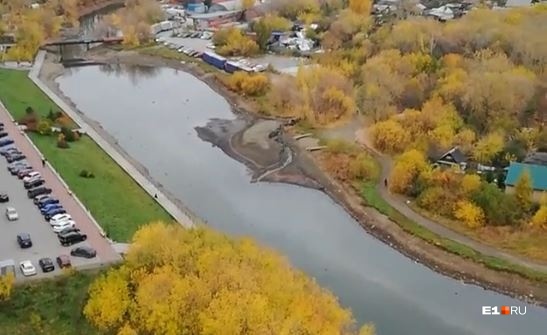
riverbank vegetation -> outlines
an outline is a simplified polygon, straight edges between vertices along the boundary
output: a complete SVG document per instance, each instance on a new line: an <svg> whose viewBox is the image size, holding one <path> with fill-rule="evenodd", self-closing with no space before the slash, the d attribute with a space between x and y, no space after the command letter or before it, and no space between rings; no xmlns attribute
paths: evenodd
<svg viewBox="0 0 547 335"><path fill-rule="evenodd" d="M307 125L315 128L332 127L349 120L357 113L365 115L368 121L365 132L376 149L394 157L394 164L388 181L390 190L414 199L413 208L428 217L435 215L439 222L483 242L540 260L547 260L547 217L547 204L532 199L532 180L521 180L515 194L505 194L504 189L505 169L511 162L520 161L528 154L547 149L547 129L544 125L547 105L547 50L541 40L542 33L547 27L547 6L542 4L526 8L497 11L479 8L459 19L444 23L421 17L394 18L389 24L377 25L370 15L370 1L360 0L331 6L305 0L276 5L279 20L313 16L319 27L315 32L326 52L313 56L314 65L299 70L295 77L270 74L271 88L261 99L261 110L268 115L297 118ZM440 155L456 148L468 162L465 172L457 168L444 168L436 163ZM328 167L329 171L342 180L347 179L347 160L339 159L346 167ZM331 152L332 162L336 162L339 155Z"/></svg>
<svg viewBox="0 0 547 335"><path fill-rule="evenodd" d="M117 241L128 241L139 226L154 220L171 220L169 214L158 204L120 167L90 138L84 135L76 142L71 142L68 149L58 148L57 143L58 137L50 135L42 135L36 132L29 133L32 140L44 156L59 173L72 190L90 211L95 218L111 238ZM26 109L30 106L39 117L46 119L50 111L58 112L59 108L51 101L28 78L26 72L12 70L0 69L0 98L13 117L18 120L26 115ZM95 178L83 178L79 176L83 170L89 171L94 174ZM74 125L73 121L64 116L68 121L67 126Z"/></svg>
<svg viewBox="0 0 547 335"><path fill-rule="evenodd" d="M38 49L46 40L58 37L63 29L77 28L79 24L79 18L88 8L98 8L116 1L110 0L50 0L38 3L28 0L2 0L0 3L0 17L2 17L0 24L0 36L6 35L15 36L15 45L9 49L6 54L0 53L0 61L4 60L25 61L32 61Z"/></svg>
<svg viewBox="0 0 547 335"><path fill-rule="evenodd" d="M374 327L366 324L358 331L350 311L342 308L335 297L304 274L292 268L288 262L274 252L259 246L249 239L233 239L205 228L185 229L177 225L154 223L137 230L125 260L121 265L96 273L66 272L61 278L30 283L15 288L10 300L0 302L0 334L64 334L68 335L115 334L223 334L230 335L272 333L291 333L357 335L374 335Z"/></svg>

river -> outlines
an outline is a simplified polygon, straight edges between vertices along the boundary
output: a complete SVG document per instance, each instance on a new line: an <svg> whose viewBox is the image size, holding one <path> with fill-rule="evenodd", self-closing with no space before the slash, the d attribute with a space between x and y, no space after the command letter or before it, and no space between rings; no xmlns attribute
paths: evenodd
<svg viewBox="0 0 547 335"><path fill-rule="evenodd" d="M57 81L65 95L71 99L84 114L100 123L130 155L149 170L150 175L212 227L233 235L248 235L286 255L294 265L317 279L320 284L334 292L344 306L351 308L358 323L374 322L380 335L418 334L423 335L476 334L483 335L545 334L547 330L547 309L525 304L517 300L448 278L412 261L369 235L339 206L321 192L288 184L250 183L250 173L245 166L227 157L222 151L199 139L194 128L205 125L210 118L234 119L229 104L205 84L187 73L165 68L133 68L117 71L105 65L68 69ZM515 305L528 307L525 316L482 316L482 305Z"/></svg>

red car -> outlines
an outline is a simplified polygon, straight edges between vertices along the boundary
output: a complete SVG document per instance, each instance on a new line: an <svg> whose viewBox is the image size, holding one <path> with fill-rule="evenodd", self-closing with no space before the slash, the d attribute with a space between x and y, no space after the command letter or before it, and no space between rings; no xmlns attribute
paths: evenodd
<svg viewBox="0 0 547 335"><path fill-rule="evenodd" d="M71 266L71 262L70 259L68 255L59 255L56 259L58 265L60 269L72 267Z"/></svg>

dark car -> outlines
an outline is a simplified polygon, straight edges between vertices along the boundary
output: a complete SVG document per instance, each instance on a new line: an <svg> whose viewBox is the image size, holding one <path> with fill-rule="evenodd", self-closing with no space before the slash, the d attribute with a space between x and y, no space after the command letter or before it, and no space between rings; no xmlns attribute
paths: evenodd
<svg viewBox="0 0 547 335"><path fill-rule="evenodd" d="M39 195L48 194L49 194L53 191L51 189L44 186L40 186L35 188L27 190L28 199L29 198L33 198Z"/></svg>
<svg viewBox="0 0 547 335"><path fill-rule="evenodd" d="M41 258L38 263L44 273L54 271L55 267L53 261L49 258Z"/></svg>
<svg viewBox="0 0 547 335"><path fill-rule="evenodd" d="M90 247L84 246L80 247L77 247L71 250L70 254L73 256L77 257L90 258L94 258L96 255L96 250Z"/></svg>
<svg viewBox="0 0 547 335"><path fill-rule="evenodd" d="M14 143L14 141L12 139L8 138L4 138L0 140L0 147L3 147Z"/></svg>
<svg viewBox="0 0 547 335"><path fill-rule="evenodd" d="M70 233L79 233L81 232L79 228L73 227L69 227L64 229L59 232L58 231L58 235L66 235Z"/></svg>
<svg viewBox="0 0 547 335"><path fill-rule="evenodd" d="M87 239L87 235L80 232L69 232L71 233L63 234L59 234L58 237L59 240L62 246L67 246L81 242L86 240Z"/></svg>
<svg viewBox="0 0 547 335"><path fill-rule="evenodd" d="M8 133L4 131L0 131L0 138L2 138L8 136Z"/></svg>
<svg viewBox="0 0 547 335"><path fill-rule="evenodd" d="M61 214L65 214L66 212L66 211L61 205L60 207L51 209L46 211L43 213L44 217L46 220L47 221L51 220L55 215Z"/></svg>
<svg viewBox="0 0 547 335"><path fill-rule="evenodd" d="M6 156L7 162L10 163L17 161L23 160L26 159L26 156L20 153L16 153L16 154Z"/></svg>
<svg viewBox="0 0 547 335"><path fill-rule="evenodd" d="M39 178L35 179L34 179L27 181L24 182L24 187L25 189L29 189L37 187L42 185L46 182L43 179Z"/></svg>
<svg viewBox="0 0 547 335"><path fill-rule="evenodd" d="M20 247L23 248L28 248L32 247L32 241L30 235L27 233L21 233L17 235L17 241Z"/></svg>
<svg viewBox="0 0 547 335"><path fill-rule="evenodd" d="M25 161L18 161L8 165L7 169L12 175L16 175L20 169L26 169L32 167Z"/></svg>
<svg viewBox="0 0 547 335"><path fill-rule="evenodd" d="M40 200L35 201L39 208L41 208L47 205L52 204L57 204L60 202L59 200L48 195L46 195L39 199Z"/></svg>
<svg viewBox="0 0 547 335"><path fill-rule="evenodd" d="M61 255L56 258L57 265L58 263L59 268L66 268L71 267L71 263L70 259L68 255Z"/></svg>
<svg viewBox="0 0 547 335"><path fill-rule="evenodd" d="M7 147L0 149L0 153L2 156L6 156L10 154L16 153L17 152L21 152L15 147Z"/></svg>
<svg viewBox="0 0 547 335"><path fill-rule="evenodd" d="M45 220L49 221L53 216L60 214L65 214L66 212L67 211L63 208L61 207L59 208L53 209L49 211L42 215L44 215Z"/></svg>
<svg viewBox="0 0 547 335"><path fill-rule="evenodd" d="M63 206L60 204L49 204L39 209L42 215L46 215L54 211L59 209L63 209Z"/></svg>
<svg viewBox="0 0 547 335"><path fill-rule="evenodd" d="M6 194L0 194L0 203L10 202L9 201L9 196Z"/></svg>

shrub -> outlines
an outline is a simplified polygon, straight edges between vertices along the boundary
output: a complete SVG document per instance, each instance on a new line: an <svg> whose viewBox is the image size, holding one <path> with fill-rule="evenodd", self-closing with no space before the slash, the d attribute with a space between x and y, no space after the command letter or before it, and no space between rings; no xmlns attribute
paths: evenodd
<svg viewBox="0 0 547 335"><path fill-rule="evenodd" d="M352 179L356 179L368 181L376 179L379 173L378 168L374 160L368 154L364 153L359 153L357 156L350 160L348 168L348 178Z"/></svg>
<svg viewBox="0 0 547 335"><path fill-rule="evenodd" d="M458 219L463 221L468 227L472 228L476 228L481 226L484 222L485 217L484 213L482 209L471 202L464 200L462 200L457 202L454 213L454 216Z"/></svg>
<svg viewBox="0 0 547 335"><path fill-rule="evenodd" d="M52 125L51 121L48 119L43 119L38 122L36 130L39 134L44 135L51 135L52 131L51 129Z"/></svg>
<svg viewBox="0 0 547 335"><path fill-rule="evenodd" d="M93 173L84 169L79 173L79 176L85 178L89 178L91 179L95 177Z"/></svg>
<svg viewBox="0 0 547 335"><path fill-rule="evenodd" d="M74 142L75 140L75 136L74 132L70 129L66 127L61 127L61 132L64 136L66 140L66 141L70 142Z"/></svg>
<svg viewBox="0 0 547 335"><path fill-rule="evenodd" d="M251 74L244 72L238 71L231 75L226 81L228 88L233 91L249 96L259 96L265 94L269 87L269 80L267 76L263 74Z"/></svg>
<svg viewBox="0 0 547 335"><path fill-rule="evenodd" d="M57 147L63 149L65 149L69 148L69 144L67 142L63 133L61 133L58 135L57 142Z"/></svg>
<svg viewBox="0 0 547 335"><path fill-rule="evenodd" d="M259 50L258 44L250 38L242 31L236 28L230 28L218 31L214 36L213 39L214 44L218 47L217 52L222 55L229 56L249 56L257 54Z"/></svg>
<svg viewBox="0 0 547 335"><path fill-rule="evenodd" d="M453 213L453 205L457 199L456 198L453 192L445 188L436 186L438 187L434 187L428 188L419 195L417 199L417 205L422 208L440 215L450 217Z"/></svg>

